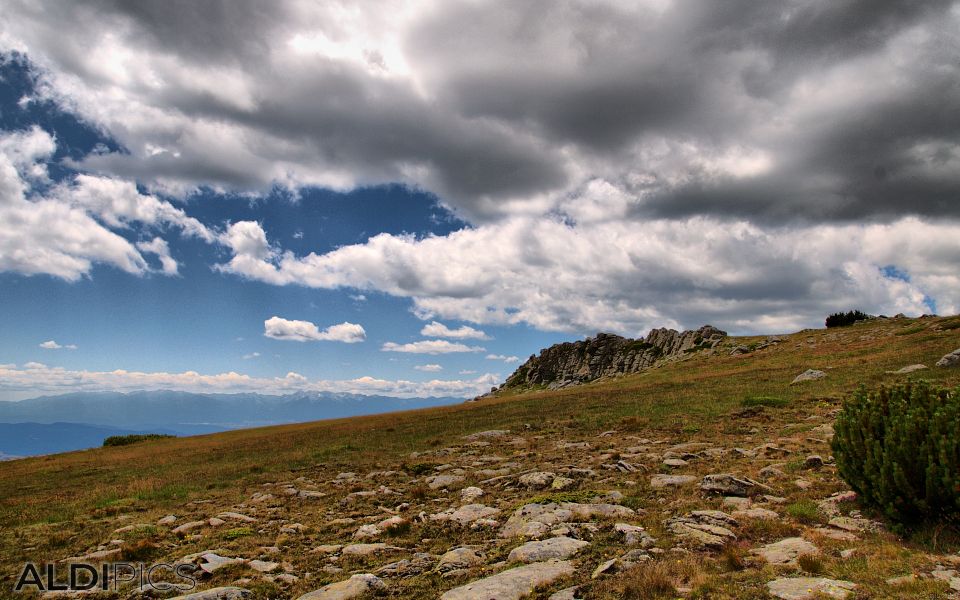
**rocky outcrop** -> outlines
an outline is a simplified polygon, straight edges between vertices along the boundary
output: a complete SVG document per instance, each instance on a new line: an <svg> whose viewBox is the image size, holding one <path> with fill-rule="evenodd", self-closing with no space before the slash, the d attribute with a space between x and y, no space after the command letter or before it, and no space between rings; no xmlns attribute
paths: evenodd
<svg viewBox="0 0 960 600"><path fill-rule="evenodd" d="M504 388L544 386L554 389L587 382L602 378L643 371L666 359L679 357L697 350L714 347L726 337L727 333L709 325L697 329L681 332L667 328L653 329L644 339L631 339L608 333L601 333L581 341L557 344L541 351L538 357L533 355L504 382Z"/></svg>

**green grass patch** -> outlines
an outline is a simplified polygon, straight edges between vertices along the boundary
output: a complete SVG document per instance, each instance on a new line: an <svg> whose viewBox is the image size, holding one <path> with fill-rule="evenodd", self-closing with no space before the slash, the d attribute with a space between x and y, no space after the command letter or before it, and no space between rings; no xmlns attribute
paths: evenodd
<svg viewBox="0 0 960 600"><path fill-rule="evenodd" d="M774 408L782 408L788 406L791 402L788 400L783 398L772 396L752 396L744 398L741 402L741 406L746 407L755 407L760 406Z"/></svg>
<svg viewBox="0 0 960 600"><path fill-rule="evenodd" d="M230 529L224 532L223 537L228 540L232 540L253 535L255 531L249 527L239 527Z"/></svg>
<svg viewBox="0 0 960 600"><path fill-rule="evenodd" d="M801 523L808 524L817 523L820 519L819 510L816 503L809 499L803 499L786 506L786 512L789 516Z"/></svg>

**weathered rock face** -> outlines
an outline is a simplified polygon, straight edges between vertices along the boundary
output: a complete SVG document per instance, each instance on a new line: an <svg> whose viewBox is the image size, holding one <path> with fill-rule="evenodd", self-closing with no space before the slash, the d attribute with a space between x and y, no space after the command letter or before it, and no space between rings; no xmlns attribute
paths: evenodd
<svg viewBox="0 0 960 600"><path fill-rule="evenodd" d="M504 387L524 387L545 385L551 388L565 387L625 373L636 373L649 368L659 361L704 348L711 348L723 340L727 333L709 325L705 325L699 329L681 332L664 328L652 330L644 339L631 339L612 334L602 333L582 341L557 344L541 351L540 356L532 356L506 380Z"/></svg>

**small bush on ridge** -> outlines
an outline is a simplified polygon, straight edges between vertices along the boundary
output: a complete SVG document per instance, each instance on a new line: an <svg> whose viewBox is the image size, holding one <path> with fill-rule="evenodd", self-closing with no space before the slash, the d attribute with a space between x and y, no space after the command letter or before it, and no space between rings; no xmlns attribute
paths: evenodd
<svg viewBox="0 0 960 600"><path fill-rule="evenodd" d="M845 313L840 312L829 315L826 319L825 324L827 328L853 325L855 322L869 319L871 316L859 310L853 310Z"/></svg>
<svg viewBox="0 0 960 600"><path fill-rule="evenodd" d="M952 391L932 388L927 382L919 381L889 388L883 387L869 394L863 386L844 404L835 424L835 435L832 445L839 473L865 503L881 510L898 525L960 516L960 387Z"/></svg>
<svg viewBox="0 0 960 600"><path fill-rule="evenodd" d="M110 436L104 439L103 444L104 447L117 446L123 446L150 440L173 438L176 436L164 434L134 434L130 435Z"/></svg>

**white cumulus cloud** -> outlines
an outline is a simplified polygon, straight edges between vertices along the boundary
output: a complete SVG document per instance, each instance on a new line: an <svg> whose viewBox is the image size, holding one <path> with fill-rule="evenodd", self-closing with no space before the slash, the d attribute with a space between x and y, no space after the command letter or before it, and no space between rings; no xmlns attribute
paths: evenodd
<svg viewBox="0 0 960 600"><path fill-rule="evenodd" d="M484 358L488 360L502 361L506 363L514 363L519 362L519 358L516 356L510 356L499 354L489 354Z"/></svg>
<svg viewBox="0 0 960 600"><path fill-rule="evenodd" d="M39 343L39 347L45 349L51 349L55 350L60 349L76 350L77 346L73 344L69 344L63 345L59 343L54 340L50 340Z"/></svg>
<svg viewBox="0 0 960 600"><path fill-rule="evenodd" d="M387 352L393 352L436 355L440 354L457 353L482 352L484 348L476 346L470 346L460 343L455 343L444 340L423 340L415 342L400 344L393 342L385 342L380 350Z"/></svg>
<svg viewBox="0 0 960 600"><path fill-rule="evenodd" d="M298 320L289 320L274 316L264 322L264 335L269 338L281 340L304 342L309 341L333 341L347 343L357 343L366 340L366 333L362 325L346 322L334 325L321 330L313 322Z"/></svg>
<svg viewBox="0 0 960 600"><path fill-rule="evenodd" d="M420 371L429 372L438 372L444 369L440 364L425 364L423 365L417 365L413 368Z"/></svg>
<svg viewBox="0 0 960 600"><path fill-rule="evenodd" d="M465 325L455 329L451 329L446 325L433 320L421 329L420 334L426 337L461 339L472 339L487 340L491 338L483 331Z"/></svg>

